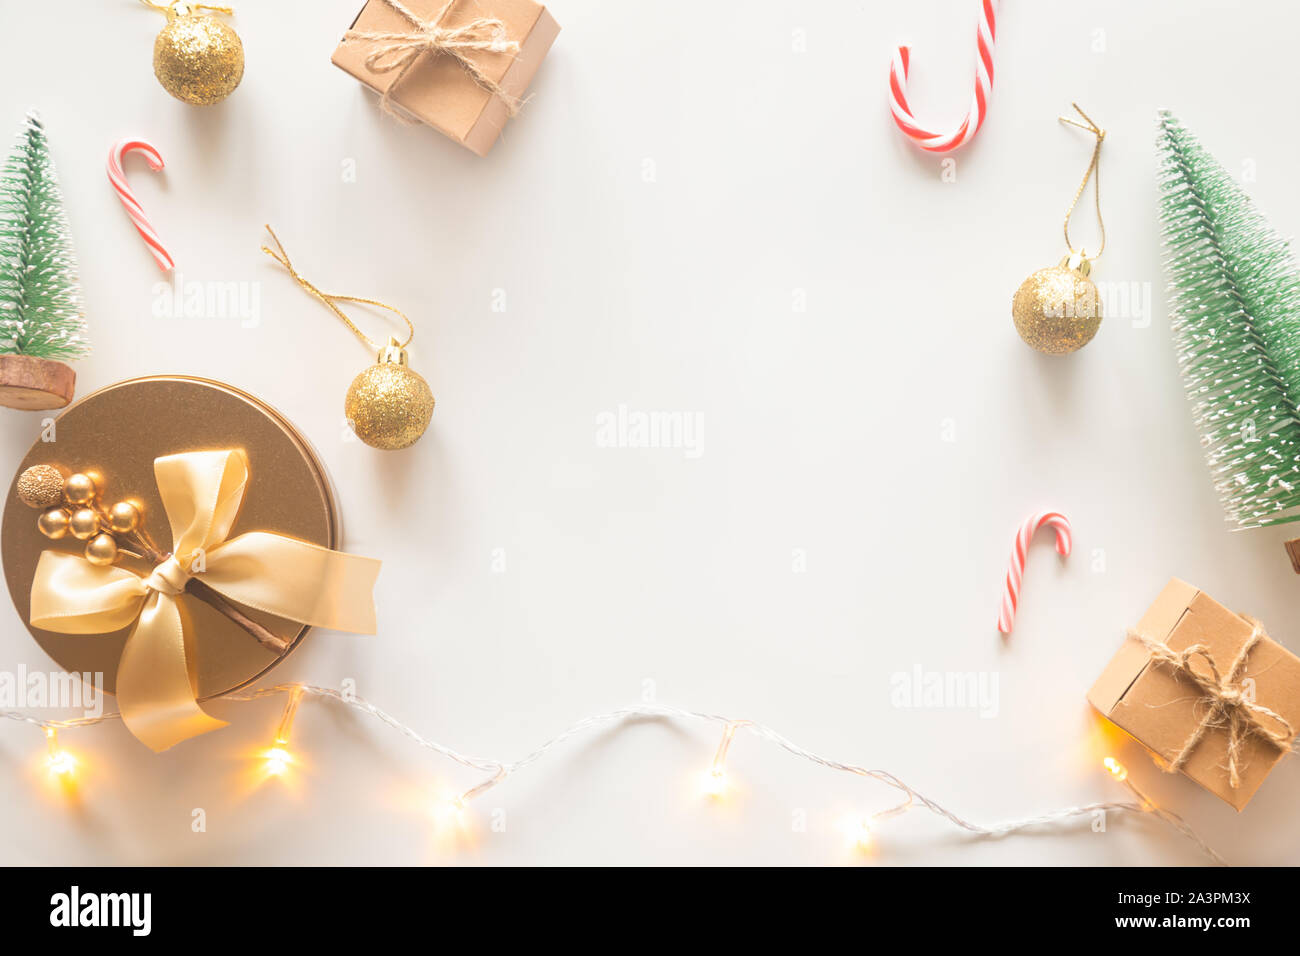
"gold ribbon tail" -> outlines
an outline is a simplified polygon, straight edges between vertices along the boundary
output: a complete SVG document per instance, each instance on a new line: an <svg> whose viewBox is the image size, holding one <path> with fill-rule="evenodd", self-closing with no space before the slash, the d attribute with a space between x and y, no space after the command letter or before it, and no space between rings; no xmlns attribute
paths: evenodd
<svg viewBox="0 0 1300 956"><path fill-rule="evenodd" d="M381 564L379 560L333 550L272 533L249 532L218 545L207 554L207 569L199 576L210 587L239 604L294 621L319 627L361 634L374 634L376 625L373 589Z"/></svg>
<svg viewBox="0 0 1300 956"><path fill-rule="evenodd" d="M154 590L142 578L122 568L93 566L81 556L47 551L41 554L32 583L30 620L33 626L64 634L111 634L135 622L119 660L116 687L119 709L130 732L155 751L165 750L187 738L226 726L200 709L191 683L180 615L173 595Z"/></svg>
<svg viewBox="0 0 1300 956"><path fill-rule="evenodd" d="M179 609L173 596L154 592L146 602L138 623L127 640L119 662L116 693L123 720L130 732L157 753L185 740L224 727L228 723L208 715L199 705L190 679L184 634Z"/></svg>

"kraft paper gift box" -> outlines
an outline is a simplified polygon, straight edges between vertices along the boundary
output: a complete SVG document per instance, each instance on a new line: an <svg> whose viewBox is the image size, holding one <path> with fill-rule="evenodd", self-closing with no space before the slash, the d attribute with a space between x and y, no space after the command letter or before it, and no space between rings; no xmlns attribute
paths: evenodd
<svg viewBox="0 0 1300 956"><path fill-rule="evenodd" d="M1089 703L1152 752L1165 770L1178 770L1240 811L1249 801L1272 769L1288 752L1300 723L1300 659L1262 632L1260 625L1232 612L1192 585L1175 579L1166 586L1089 691ZM1234 736L1237 743L1235 758L1231 751Z"/></svg>
<svg viewBox="0 0 1300 956"><path fill-rule="evenodd" d="M544 6L531 0L406 0L368 0L332 56L333 63L379 94L385 108L428 124L482 157L487 154L517 106L561 28Z"/></svg>

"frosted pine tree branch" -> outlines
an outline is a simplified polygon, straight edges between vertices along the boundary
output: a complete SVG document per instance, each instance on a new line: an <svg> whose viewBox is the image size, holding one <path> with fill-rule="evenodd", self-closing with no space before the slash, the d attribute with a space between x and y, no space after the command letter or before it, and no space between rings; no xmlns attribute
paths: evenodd
<svg viewBox="0 0 1300 956"><path fill-rule="evenodd" d="M1300 305L1300 272L1289 248L1230 175L1171 114L1162 111L1159 121L1161 212L1172 321L1181 372L1216 488L1230 520L1243 528L1300 519Z"/></svg>
<svg viewBox="0 0 1300 956"><path fill-rule="evenodd" d="M28 114L14 150L0 172L0 354L19 354L52 359L75 359L89 352L76 261L63 202L43 125L34 112Z"/></svg>

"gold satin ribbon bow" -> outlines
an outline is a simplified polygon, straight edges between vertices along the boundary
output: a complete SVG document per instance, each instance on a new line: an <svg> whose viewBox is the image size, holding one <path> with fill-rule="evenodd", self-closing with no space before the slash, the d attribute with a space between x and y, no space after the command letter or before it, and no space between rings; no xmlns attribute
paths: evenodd
<svg viewBox="0 0 1300 956"><path fill-rule="evenodd" d="M248 461L242 449L176 454L155 459L155 477L173 537L173 552L144 578L124 568L94 566L82 556L46 550L41 554L32 583L30 621L33 626L64 634L107 634L136 623L124 647L118 666L117 695L124 723L136 737L157 752L227 724L202 711L189 677L182 620L177 602L191 576L198 575L208 586L236 603L303 624L365 634L375 633L375 613L372 592L381 561L336 551L274 533L252 531L228 540L248 482Z"/></svg>
<svg viewBox="0 0 1300 956"><path fill-rule="evenodd" d="M344 41L357 40L374 44L376 49L365 59L365 68L376 74L398 71L398 75L381 98L382 109L392 115L400 116L391 106L392 92L422 55L445 53L456 59L476 83L504 103L510 116L515 116L521 104L518 99L507 94L503 88L484 74L469 54L476 52L517 54L521 48L517 41L504 39L506 28L500 19L484 17L476 18L456 28L445 28L440 25L458 0L448 0L435 16L427 20L422 19L398 0L382 0L389 7L408 21L413 29L401 32L347 31Z"/></svg>

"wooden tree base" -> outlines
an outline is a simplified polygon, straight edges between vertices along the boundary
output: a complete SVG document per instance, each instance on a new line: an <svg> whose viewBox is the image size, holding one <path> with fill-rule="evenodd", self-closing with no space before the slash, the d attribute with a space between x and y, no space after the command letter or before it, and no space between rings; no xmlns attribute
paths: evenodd
<svg viewBox="0 0 1300 956"><path fill-rule="evenodd" d="M75 371L64 362L21 355L0 355L0 405L21 410L45 410L65 407L72 399L75 388Z"/></svg>
<svg viewBox="0 0 1300 956"><path fill-rule="evenodd" d="M1291 561L1293 568L1297 574L1300 574L1300 538L1285 541L1285 548Z"/></svg>

